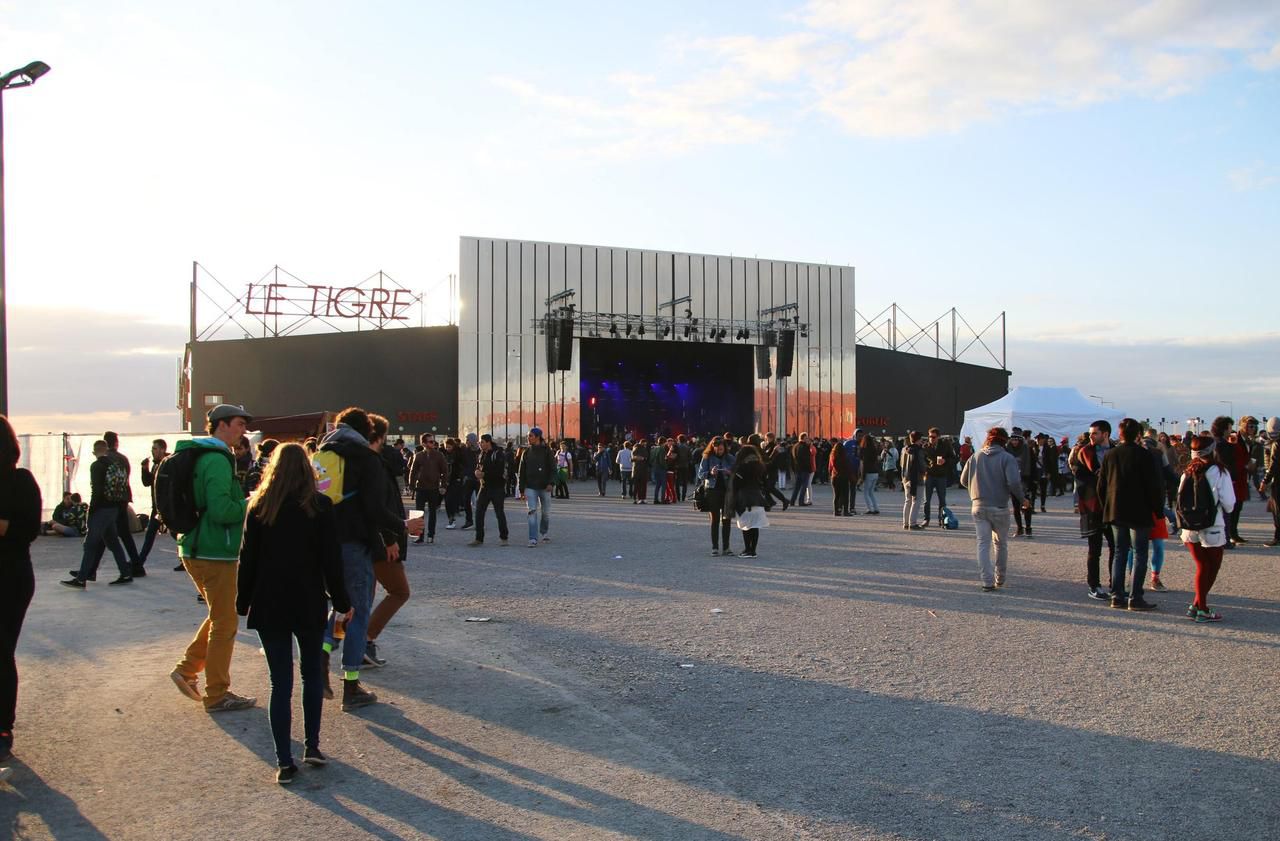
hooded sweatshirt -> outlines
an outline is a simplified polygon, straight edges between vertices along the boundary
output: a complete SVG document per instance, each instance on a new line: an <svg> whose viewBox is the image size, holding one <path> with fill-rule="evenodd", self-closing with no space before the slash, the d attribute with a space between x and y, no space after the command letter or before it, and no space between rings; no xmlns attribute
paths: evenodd
<svg viewBox="0 0 1280 841"><path fill-rule="evenodd" d="M209 451L198 458L193 471L193 490L196 509L203 512L195 530L182 535L178 542L179 556L185 559L231 562L238 561L247 502L241 485L235 474L232 451L224 442L214 437L204 437L179 441L175 448L175 454L189 449L198 448Z"/></svg>
<svg viewBox="0 0 1280 841"><path fill-rule="evenodd" d="M391 508L388 502L390 494L387 484L390 480L380 457L370 448L366 439L346 424L338 424L334 430L323 439L320 450L335 452L344 459L343 474L343 492L346 499L335 507L339 543L359 543L367 546L375 561L385 559L384 534L397 542L405 533L405 522Z"/></svg>
<svg viewBox="0 0 1280 841"><path fill-rule="evenodd" d="M974 508L1007 508L1011 497L1021 498L1023 494L1022 482L1017 459L1003 447L996 444L988 444L966 462L960 478L961 485L967 488Z"/></svg>

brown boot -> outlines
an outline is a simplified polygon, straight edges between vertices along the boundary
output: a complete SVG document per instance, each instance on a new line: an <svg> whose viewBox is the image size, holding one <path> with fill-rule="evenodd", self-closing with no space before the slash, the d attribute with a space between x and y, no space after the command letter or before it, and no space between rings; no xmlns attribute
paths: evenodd
<svg viewBox="0 0 1280 841"><path fill-rule="evenodd" d="M330 652L326 651L322 651L322 668L324 675L324 698L328 700L334 699L334 694L331 683L330 662Z"/></svg>
<svg viewBox="0 0 1280 841"><path fill-rule="evenodd" d="M373 693L366 690L361 686L358 679L350 680L343 679L344 695L342 703L342 711L349 711L378 702L377 696Z"/></svg>

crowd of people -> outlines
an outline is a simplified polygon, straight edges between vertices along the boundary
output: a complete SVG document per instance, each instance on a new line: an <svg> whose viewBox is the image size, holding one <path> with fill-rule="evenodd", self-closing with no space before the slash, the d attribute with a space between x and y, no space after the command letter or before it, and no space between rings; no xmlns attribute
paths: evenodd
<svg viewBox="0 0 1280 841"><path fill-rule="evenodd" d="M40 534L84 537L80 564L61 584L84 591L109 550L118 568L117 586L142 578L158 534L168 530L207 616L169 675L179 691L212 714L253 707L257 699L232 692L230 666L240 616L258 634L271 682L268 716L276 751L278 783L289 784L298 772L290 740L295 648L301 673L304 727L303 764L323 766L319 740L323 699L334 697L331 660L338 658L344 712L378 702L361 681L361 670L387 665L377 648L379 635L411 595L403 564L410 543L434 543L443 505L446 530L473 530L469 547L484 545L488 508L493 508L500 544L510 540L505 501L522 499L530 549L550 542L550 499L570 499L572 483L591 481L604 499L617 481L620 499L634 505L688 503L708 516L712 556L734 555L732 532L740 532L740 558L756 558L773 509L813 506L813 485L831 485L834 517L856 516L859 494L865 515L881 514L879 492L896 484L903 493L902 528L959 527L947 501L948 488L966 489L975 526L980 587L990 593L1008 586L1009 537L1033 538L1032 513L1046 510L1047 497L1070 495L1084 540L1087 596L1133 612L1155 609L1144 591L1166 589L1160 578L1165 542L1174 528L1195 562L1194 598L1185 615L1196 622L1222 621L1207 601L1226 551L1245 541L1238 531L1241 507L1254 489L1268 501L1276 531L1266 547L1280 546L1280 419L1272 418L1261 436L1256 418L1217 418L1205 434L1165 435L1126 417L1113 443L1110 423L1099 419L1073 443L1029 430L991 428L979 448L931 429L894 439L857 429L848 438L763 435L659 436L598 443L593 450L574 440L549 442L535 425L519 445L484 434L439 440L427 433L411 445L389 440L387 419L354 406L340 413L331 432L299 443L262 440L255 449L247 434L253 419L243 407L223 404L208 412L206 435L179 442L172 453L160 438L141 464L141 481L152 493L141 550L132 541L130 466L111 431L94 444L88 504L68 493L42 523L40 490L29 472L18 467L18 438L0 415L0 760L10 754L17 687L15 647L35 587L29 545ZM1108 587L1101 582L1103 545L1107 548ZM385 596L374 606L377 584Z"/></svg>

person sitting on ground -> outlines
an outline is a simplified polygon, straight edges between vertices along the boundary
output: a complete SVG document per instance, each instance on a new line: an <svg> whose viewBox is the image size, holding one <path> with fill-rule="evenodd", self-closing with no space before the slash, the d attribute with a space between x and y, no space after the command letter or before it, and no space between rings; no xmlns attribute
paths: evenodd
<svg viewBox="0 0 1280 841"><path fill-rule="evenodd" d="M42 534L69 537L78 537L81 533L77 525L77 505L73 500L73 495L68 492L63 494L62 501L54 508L51 520L42 524Z"/></svg>

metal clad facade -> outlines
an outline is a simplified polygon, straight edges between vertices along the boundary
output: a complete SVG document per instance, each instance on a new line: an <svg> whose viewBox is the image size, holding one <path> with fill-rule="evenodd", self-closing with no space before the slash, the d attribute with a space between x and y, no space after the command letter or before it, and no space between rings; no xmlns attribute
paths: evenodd
<svg viewBox="0 0 1280 841"><path fill-rule="evenodd" d="M671 319L671 334L665 337L653 330L632 340L681 344L674 352L696 352L696 345L710 340L704 323L694 332L692 319L722 319L750 325L751 337L739 341L732 326L722 342L754 346L763 340L756 327L760 309L795 303L799 324L807 326L807 336L797 333L792 377L754 381L756 430L848 435L855 419L854 270L850 267L612 247L465 237L460 240L459 403L459 432L491 432L501 437L517 437L531 426L543 426L552 437L581 437L580 351L575 337L572 370L548 373L546 341L534 321L547 314L546 298L569 289L578 312ZM585 324L580 318L574 335L608 334L609 320ZM672 307L663 304L687 295L692 300ZM778 415L780 402L785 408L785 419Z"/></svg>

